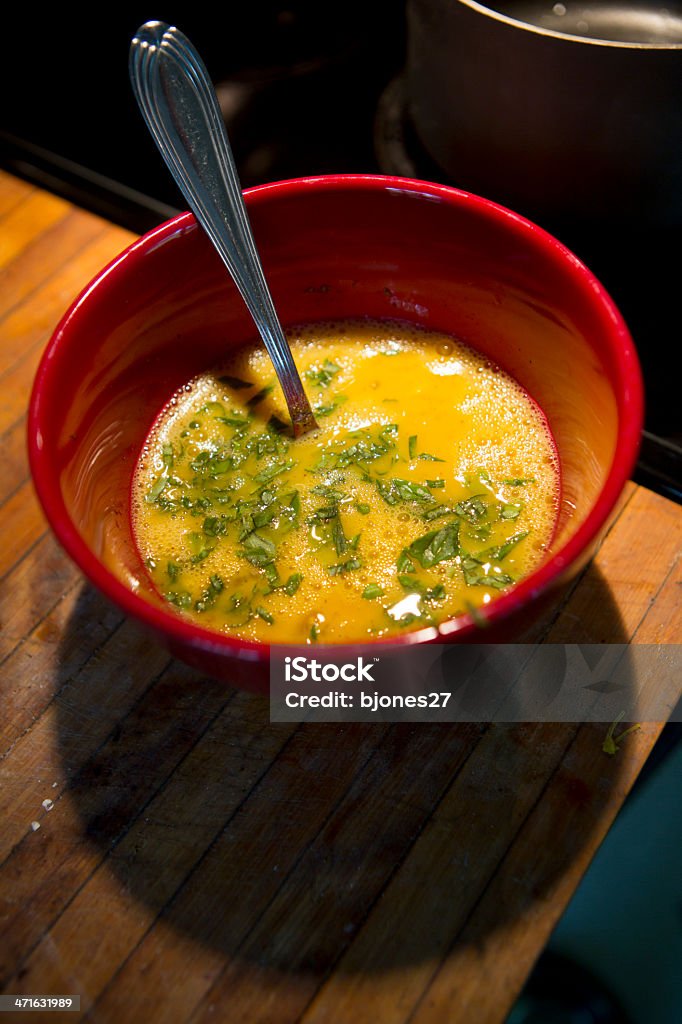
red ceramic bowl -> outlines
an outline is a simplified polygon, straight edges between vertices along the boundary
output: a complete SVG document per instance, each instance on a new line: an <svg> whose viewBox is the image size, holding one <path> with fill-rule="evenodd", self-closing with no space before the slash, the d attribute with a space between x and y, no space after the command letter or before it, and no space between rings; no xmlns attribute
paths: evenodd
<svg viewBox="0 0 682 1024"><path fill-rule="evenodd" d="M543 409L556 441L562 472L562 503L553 548L537 571L481 611L491 627L483 632L467 615L378 644L402 645L438 641L511 639L591 557L634 465L642 425L643 405L640 369L628 330L608 295L587 268L554 238L519 216L484 199L440 185L382 176L330 176L265 185L247 191L246 199L267 277L283 324L365 316L403 319L456 335L512 373ZM105 268L77 299L54 333L38 370L30 403L29 450L35 486L49 521L61 543L89 579L127 613L149 626L177 656L209 673L257 690L266 687L269 647L198 628L167 607L148 582L133 541L128 509L131 476L144 439L160 408L182 383L223 358L226 348L253 337L254 331L241 299L218 258L191 215L185 213L145 235ZM349 657L367 650L368 645L343 649Z"/></svg>

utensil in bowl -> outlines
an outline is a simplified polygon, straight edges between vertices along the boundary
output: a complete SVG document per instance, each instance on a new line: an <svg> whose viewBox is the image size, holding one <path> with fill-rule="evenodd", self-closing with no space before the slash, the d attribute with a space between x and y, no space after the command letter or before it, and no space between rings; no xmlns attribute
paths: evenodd
<svg viewBox="0 0 682 1024"><path fill-rule="evenodd" d="M514 639L592 556L636 459L642 424L642 386L638 360L626 325L603 287L574 255L541 228L485 199L444 186L402 178L375 176L326 176L265 185L246 191L245 199L264 264L284 324L368 317L401 319L458 336L512 374L542 408L555 438L562 476L561 508L554 542L538 569L480 611L488 627L482 634L469 614L390 639L337 647L344 660L419 643ZM130 482L148 431L166 401L193 376L224 360L226 349L249 337L249 318L236 290L225 289L224 267L190 213L167 222L135 243L103 271L78 298L52 336L37 373L30 404L28 449L37 492L56 536L90 580L126 612L150 628L177 655L206 672L242 686L265 691L268 682L269 646L205 630L172 610L154 590L135 547L130 514Z"/></svg>
<svg viewBox="0 0 682 1024"><path fill-rule="evenodd" d="M198 53L186 36L176 28L159 21L150 21L141 26L131 43L129 69L134 93L148 127L170 171L192 210L230 272L251 314L271 358L286 400L295 437L316 428L316 422L271 298L249 222L234 161L212 82Z"/></svg>

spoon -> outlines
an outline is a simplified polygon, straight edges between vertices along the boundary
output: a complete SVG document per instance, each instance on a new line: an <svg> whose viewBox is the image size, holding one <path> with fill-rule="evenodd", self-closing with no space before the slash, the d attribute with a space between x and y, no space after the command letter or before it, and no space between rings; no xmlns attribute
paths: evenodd
<svg viewBox="0 0 682 1024"><path fill-rule="evenodd" d="M141 26L131 42L129 68L133 91L148 127L169 169L194 214L227 267L254 321L273 363L287 403L295 438L318 427L269 292L249 222L234 161L215 93L208 72L193 45L177 28L158 21L150 21Z"/></svg>

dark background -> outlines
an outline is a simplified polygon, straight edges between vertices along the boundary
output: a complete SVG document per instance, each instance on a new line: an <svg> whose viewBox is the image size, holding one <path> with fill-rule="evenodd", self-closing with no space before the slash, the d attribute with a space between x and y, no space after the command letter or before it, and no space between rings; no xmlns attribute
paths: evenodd
<svg viewBox="0 0 682 1024"><path fill-rule="evenodd" d="M404 63L404 10L400 0L337 3L249 1L243 4L166 4L157 8L135 3L94 11L84 19L58 5L43 15L33 27L15 11L5 19L10 60L4 64L3 130L21 143L28 143L81 165L82 186L87 202L97 203L98 183L87 171L107 176L112 192L121 194L119 220L137 230L158 223L158 217L144 217L145 199L138 197L139 211L121 184L171 206L185 206L144 126L129 85L127 67L129 42L142 22L154 18L177 25L198 48L217 87L243 186L301 175L379 169L374 152L374 120L380 93ZM5 138L5 158L18 160L20 144L12 150ZM38 165L47 154L24 152L27 161Z"/></svg>
<svg viewBox="0 0 682 1024"><path fill-rule="evenodd" d="M4 99L0 130L0 165L137 232L143 232L186 206L145 128L130 89L127 67L129 41L142 22L154 18L178 25L199 49L216 86L243 187L290 177L335 172L403 173L456 185L424 152L412 129L406 109L403 78L408 40L404 3L399 0L350 0L342 5L297 1L252 0L244 4L170 4L157 8L135 3L90 11L86 18L61 5L44 11L14 9L3 14L4 58L0 65L0 84ZM518 211L542 223L588 264L613 295L632 331L644 371L647 401L646 428L636 479L678 500L682 499L682 425L677 377L671 370L678 344L679 227L640 224L636 210L625 210L618 224L545 222L529 209Z"/></svg>

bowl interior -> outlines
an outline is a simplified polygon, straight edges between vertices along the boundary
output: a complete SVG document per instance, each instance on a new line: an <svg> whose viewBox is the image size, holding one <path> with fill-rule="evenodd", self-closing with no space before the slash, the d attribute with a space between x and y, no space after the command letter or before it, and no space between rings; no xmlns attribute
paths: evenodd
<svg viewBox="0 0 682 1024"><path fill-rule="evenodd" d="M601 502L601 521L616 498L633 462L639 429L636 361L623 323L590 274L552 238L508 211L450 189L388 179L353 178L295 182L257 188L247 195L252 223L278 312L284 324L367 316L402 319L454 334L507 369L542 407L557 444L562 474L561 512L552 551L556 572L579 554L575 541ZM189 378L223 359L228 349L254 337L254 330L241 299L216 254L190 215L184 215L152 232L114 262L79 299L54 336L37 377L32 404L33 468L39 493L59 537L89 576L98 562L137 599L162 607L139 562L131 531L129 499L130 478L146 434L165 401ZM162 605L170 624L176 617ZM613 469L620 457L620 477Z"/></svg>

